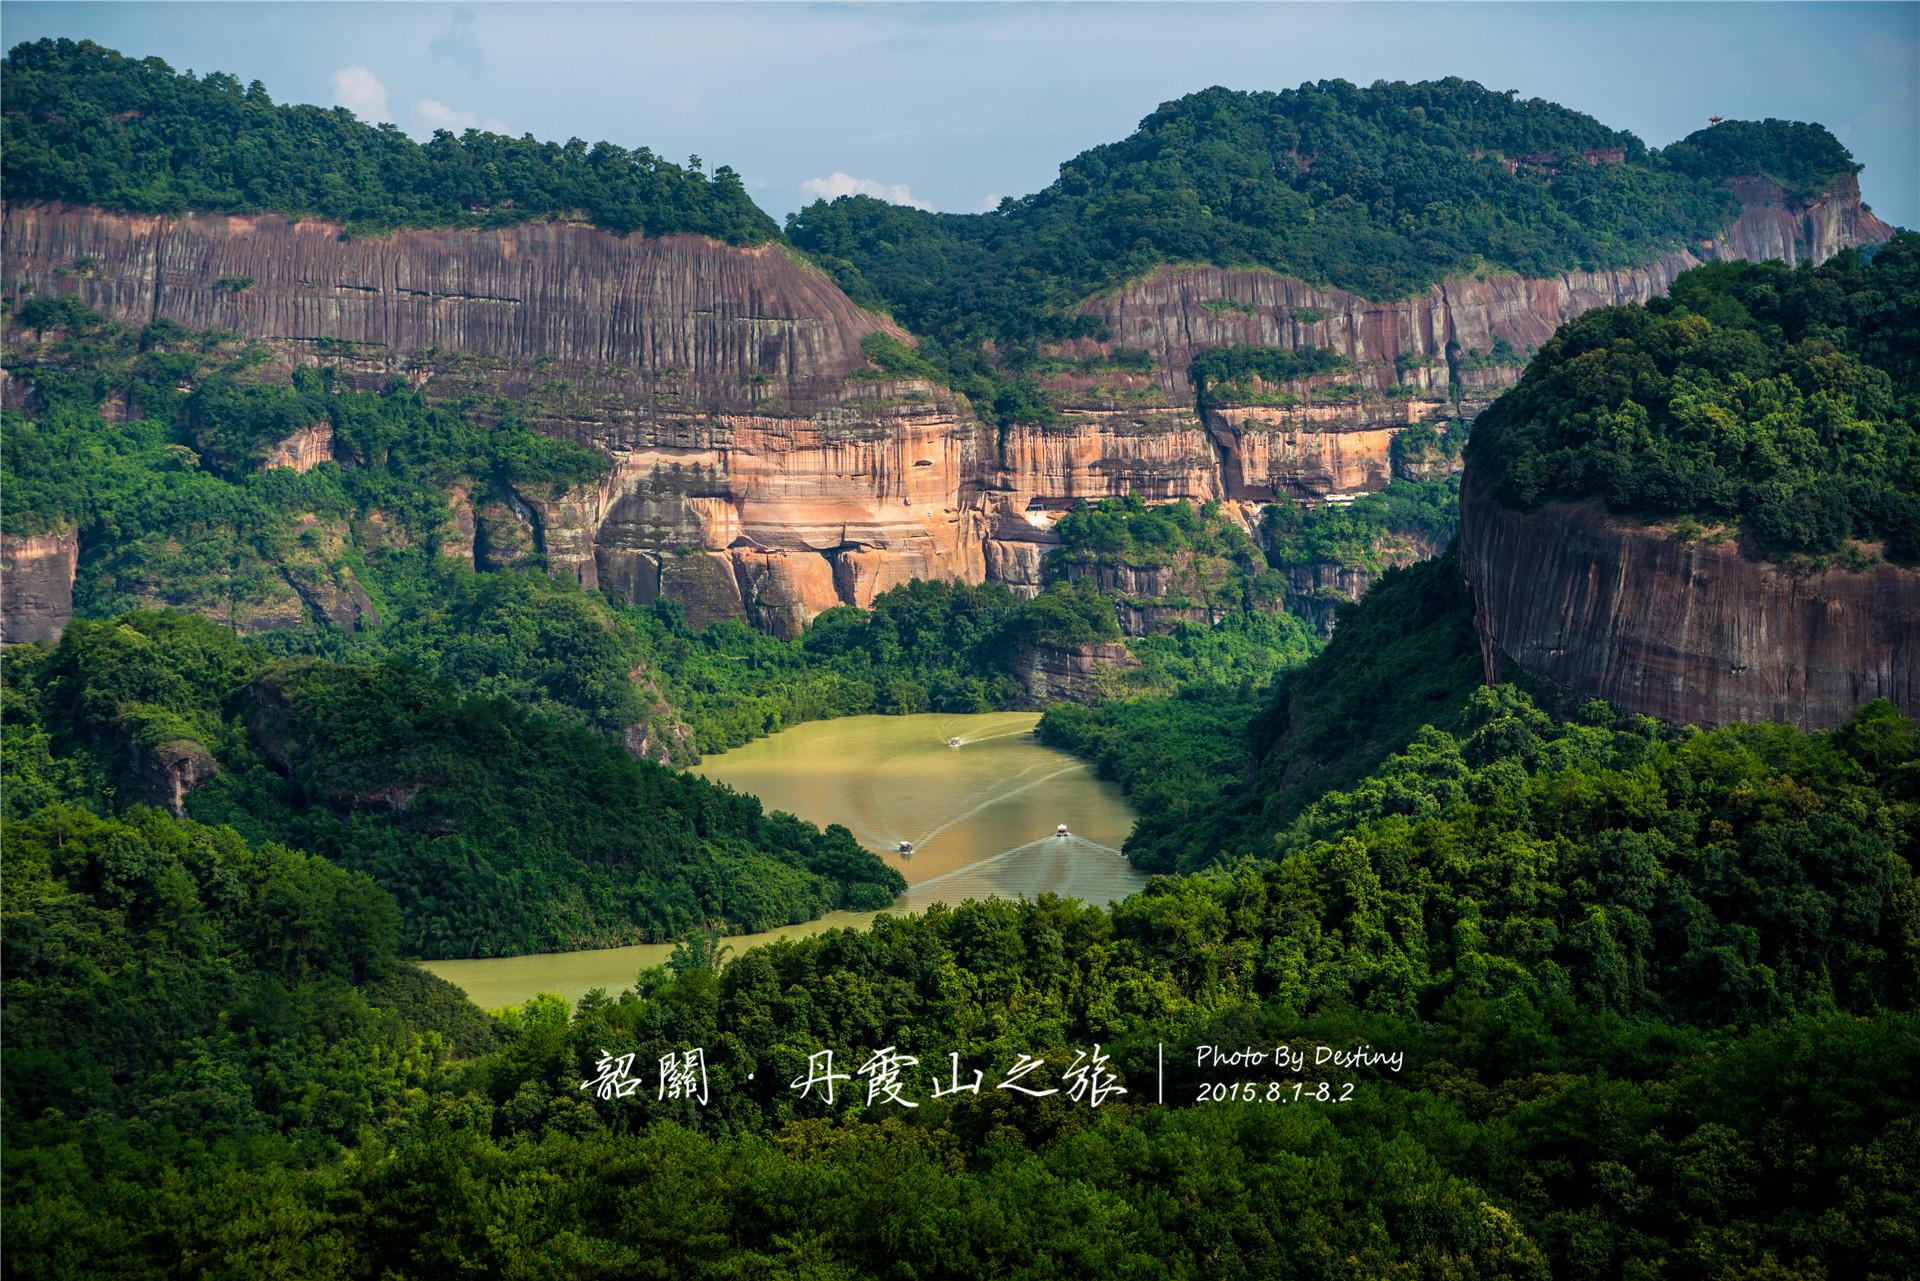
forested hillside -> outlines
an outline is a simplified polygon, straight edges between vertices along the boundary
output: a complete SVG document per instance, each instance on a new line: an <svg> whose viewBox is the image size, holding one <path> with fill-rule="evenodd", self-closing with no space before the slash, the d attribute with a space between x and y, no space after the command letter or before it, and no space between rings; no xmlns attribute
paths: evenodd
<svg viewBox="0 0 1920 1281"><path fill-rule="evenodd" d="M1906 232L1867 257L1847 249L1820 266L1719 262L1682 274L1666 297L1638 306L1596 310L1563 328L1530 365L1520 382L1477 421L1465 455L1502 503L1523 511L1551 501L1601 500L1615 511L1660 520L1683 519L1752 532L1773 555L1833 555L1855 540L1884 543L1887 557L1903 563L1920 559L1920 235Z"/></svg>
<svg viewBox="0 0 1920 1281"><path fill-rule="evenodd" d="M1447 543L1459 521L1461 420L1399 431L1392 484L1345 505L1272 502L1249 527L1223 503L1150 503L1123 485L1062 513L1025 589L915 580L819 615L792 641L557 578L527 504L592 503L610 454L534 431L527 403L388 383L373 391L227 331L115 323L60 294L8 299L0 522L9 539L67 540L79 568L64 632L0 655L0 1118L5 1274L25 1278L1069 1278L1509 1281L1904 1281L1920 1268L1920 728L1880 701L1826 733L1758 723L1701 731L1487 681L1467 584ZM955 387L990 429L1070 417L1039 385L1053 374L1135 377L1153 357L1045 349L1101 330L1078 306L1165 264L1254 267L1389 300L1450 276L1625 268L1722 229L1737 210L1723 180L1758 172L1802 199L1858 167L1818 125L1730 122L1657 153L1579 113L1454 81L1191 94L991 215L933 215L854 197L808 208L783 233L867 305L888 310L920 338L869 334L850 398L907 377ZM1507 503L1599 500L1692 538L1751 531L1785 566L1919 557L1919 239L1809 267L1715 263L1647 306L1598 310L1563 328L1465 446ZM782 237L733 176L610 147L442 134L429 144L239 84L64 41L19 46L0 69L6 198L332 218L353 234L552 219L753 245ZM1046 895L886 913L904 879L839 825L821 828L674 767L812 718L1025 706L1036 655L1120 643L1123 610L1159 623L1037 731L1123 786L1142 816L1125 849L1147 888L1104 909ZM640 942L678 945L621 989L483 1011L412 962ZM1295 409L1284 383L1355 368L1333 347L1201 349L1192 410ZM881 912L874 924L727 955L724 934L793 925L838 907ZM1372 585L1353 603L1305 571L1320 565ZM1325 642L1301 599L1338 613Z"/></svg>
<svg viewBox="0 0 1920 1281"><path fill-rule="evenodd" d="M709 179L695 160L684 169L642 147L632 152L607 142L538 143L469 129L460 137L441 129L427 145L416 144L393 124L365 125L345 109L275 104L258 79L245 86L229 73L177 73L160 58L132 59L88 41L44 40L11 49L0 77L0 111L4 111L4 179L9 200L48 199L128 211L273 213L339 222L355 232L380 233L406 227L489 227L550 218L585 221L610 230L658 235L697 232L731 244L759 244L780 233L771 219L754 205L734 170L722 165Z"/></svg>
<svg viewBox="0 0 1920 1281"><path fill-rule="evenodd" d="M392 957L393 912L373 885L314 860L144 811L110 822L59 806L8 826L5 856L7 1225L11 1268L22 1276L171 1275L183 1256L210 1270L286 1276L443 1275L452 1267L553 1275L1210 1276L1223 1264L1280 1277L1321 1277L1325 1259L1364 1259L1372 1270L1497 1277L1765 1275L1780 1266L1893 1281L1914 1257L1916 1032L1915 731L1880 705L1833 735L1744 727L1674 739L1643 723L1554 726L1514 690L1480 692L1454 735L1426 731L1410 753L1293 829L1281 859L1155 886L1107 912L1057 900L975 904L754 951L716 975L693 947L616 998L538 999L486 1021ZM848 1082L833 1102L799 1090L812 1055L830 1049L848 1074L884 1047L936 1070L1006 1072L1028 1054L1035 1099L998 1087L939 1098L910 1070L895 1103ZM1193 1061L1194 1045L1372 1048L1388 1065L1302 1068L1303 1101L1281 1095L1271 1069L1228 1072L1264 1101L1196 1102L1217 1075ZM668 1097L656 1063L703 1049L699 1098ZM1094 1042L1124 1095L1066 1090ZM631 1055L639 1092L590 1089L612 1056Z"/></svg>
<svg viewBox="0 0 1920 1281"><path fill-rule="evenodd" d="M113 810L139 797L132 780L196 744L218 764L218 774L187 797L189 812L255 840L294 846L369 877L399 905L397 945L416 957L499 955L675 938L692 927L759 930L807 920L838 907L883 908L905 882L844 831L762 813L758 800L630 756L623 748L504 700L469 695L400 662L353 667L306 659L273 662L211 622L175 613L130 613L117 621L75 622L51 651L30 647L7 656L7 815L23 819L50 801Z"/></svg>

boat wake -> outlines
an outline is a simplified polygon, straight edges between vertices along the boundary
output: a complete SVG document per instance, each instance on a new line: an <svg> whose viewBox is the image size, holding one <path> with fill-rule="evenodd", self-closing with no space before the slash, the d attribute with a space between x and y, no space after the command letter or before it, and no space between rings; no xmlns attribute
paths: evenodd
<svg viewBox="0 0 1920 1281"><path fill-rule="evenodd" d="M922 910L935 901L963 901L968 898L1004 897L996 873L1015 871L1011 865L1022 859L1044 860L1046 890L1102 904L1126 896L1144 885L1146 878L1135 872L1119 850L1081 837L1049 835L910 886L901 903L908 910ZM1007 879L1030 882L1036 879L1028 872Z"/></svg>
<svg viewBox="0 0 1920 1281"><path fill-rule="evenodd" d="M1014 786L999 788L964 811L940 822L922 836L911 839L915 849L923 848L942 832L994 806L1061 776L1085 768L1084 764L1076 763ZM1029 767L1006 781L1013 783L1033 768Z"/></svg>

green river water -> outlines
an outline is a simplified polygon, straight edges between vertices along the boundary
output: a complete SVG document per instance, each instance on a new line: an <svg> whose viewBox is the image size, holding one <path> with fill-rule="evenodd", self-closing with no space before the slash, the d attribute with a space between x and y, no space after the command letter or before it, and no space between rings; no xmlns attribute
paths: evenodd
<svg viewBox="0 0 1920 1281"><path fill-rule="evenodd" d="M758 796L768 810L785 810L823 826L839 822L901 872L910 885L891 910L917 913L936 901L955 906L969 898L1035 896L1048 891L1102 904L1124 897L1146 883L1117 852L1135 817L1116 786L1096 778L1087 763L1040 745L1031 735L1037 713L994 713L977 715L863 716L806 724L704 761L695 772ZM573 1002L594 986L615 993L632 984L639 969L665 961L671 944L645 944L621 948L519 957L426 962L426 968L460 986L483 1008L521 1002L537 992L556 992ZM758 943L870 923L874 914L837 912L815 922L727 940L737 953ZM902 840L914 845L911 855L896 852Z"/></svg>

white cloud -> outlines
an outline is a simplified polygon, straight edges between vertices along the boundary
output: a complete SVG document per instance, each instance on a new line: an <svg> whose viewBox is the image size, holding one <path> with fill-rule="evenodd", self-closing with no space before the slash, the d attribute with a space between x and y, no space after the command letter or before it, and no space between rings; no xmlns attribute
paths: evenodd
<svg viewBox="0 0 1920 1281"><path fill-rule="evenodd" d="M367 68L355 65L336 70L332 76L335 104L350 109L362 122L377 123L392 119L387 113L388 90Z"/></svg>
<svg viewBox="0 0 1920 1281"><path fill-rule="evenodd" d="M424 99L413 103L412 110L422 132L429 132L436 129L446 129L457 133L477 126L484 131L504 135L509 132L504 122L492 117L481 123L475 112L457 110L436 100Z"/></svg>
<svg viewBox="0 0 1920 1281"><path fill-rule="evenodd" d="M989 193L980 199L973 208L973 212L980 213L992 212L997 208L1002 198L999 193Z"/></svg>
<svg viewBox="0 0 1920 1281"><path fill-rule="evenodd" d="M426 129L448 129L456 132L468 127L473 127L477 122L476 113L469 111L458 111L436 100L426 99L414 102L412 110L415 116Z"/></svg>
<svg viewBox="0 0 1920 1281"><path fill-rule="evenodd" d="M914 197L906 185L886 185L870 179L858 178L837 171L828 177L805 180L800 186L801 195L808 200L823 199L830 201L839 197L858 194L877 198L892 204L903 205L931 211L931 205Z"/></svg>

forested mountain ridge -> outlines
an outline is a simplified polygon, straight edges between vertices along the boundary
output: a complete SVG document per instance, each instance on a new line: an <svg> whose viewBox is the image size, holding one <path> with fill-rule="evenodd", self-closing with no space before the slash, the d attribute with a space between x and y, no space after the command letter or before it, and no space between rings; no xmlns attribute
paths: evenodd
<svg viewBox="0 0 1920 1281"><path fill-rule="evenodd" d="M1086 297L1170 264L1258 267L1381 302L1408 298L1450 277L1493 271L1529 277L1635 268L1718 237L1740 216L1739 200L1719 184L1737 175L1765 175L1806 200L1859 171L1846 149L1821 126L1782 121L1736 122L1696 133L1661 153L1576 111L1453 78L1414 84L1379 82L1366 89L1337 79L1274 93L1245 93L1216 87L1164 104L1124 141L1097 147L1063 164L1055 184L986 215L929 214L857 196L817 202L788 222L794 241L859 273L843 281L858 299L886 304L910 327L948 341L990 338L1002 343L1071 338L1085 331L1070 313Z"/></svg>
<svg viewBox="0 0 1920 1281"><path fill-rule="evenodd" d="M723 165L709 179L696 158L684 169L642 147L631 152L607 142L538 143L470 129L460 136L439 129L430 144L416 144L393 124L362 124L347 109L275 104L258 79L243 87L234 75L177 73L160 58L132 59L91 42L45 39L13 47L4 65L4 181L10 201L52 200L124 211L178 214L191 210L325 219L365 235L422 227L491 228L554 218L654 236L696 232L730 244L759 244L779 235L776 225L752 203L735 171Z"/></svg>

